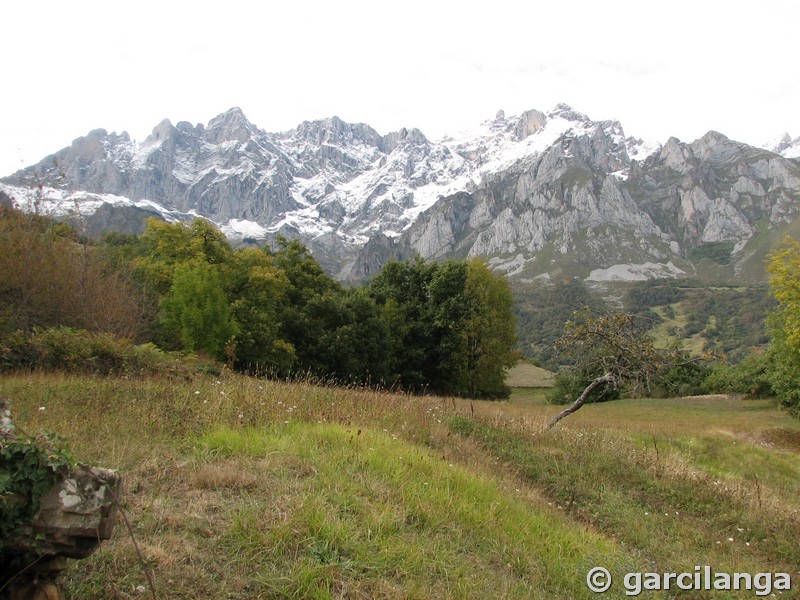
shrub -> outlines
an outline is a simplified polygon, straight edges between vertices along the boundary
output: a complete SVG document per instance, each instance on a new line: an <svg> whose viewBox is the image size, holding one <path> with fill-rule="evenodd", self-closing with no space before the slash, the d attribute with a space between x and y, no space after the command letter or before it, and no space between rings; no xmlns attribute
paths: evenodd
<svg viewBox="0 0 800 600"><path fill-rule="evenodd" d="M553 388L547 392L546 397L548 402L559 405L572 403L577 399L589 384L593 378L579 372L564 370L556 375ZM594 391L588 398L587 403L602 402L618 399L621 396L619 390L611 386L604 386Z"/></svg>
<svg viewBox="0 0 800 600"><path fill-rule="evenodd" d="M718 363L711 368L703 383L703 390L708 393L726 393L745 394L754 397L761 397L773 395L774 391L770 379L770 367L771 359L768 353L762 352L753 352L738 364Z"/></svg>
<svg viewBox="0 0 800 600"><path fill-rule="evenodd" d="M18 331L0 335L0 371L31 370L39 369L103 375L114 375L144 373L167 373L184 375L191 371L191 367L177 355L161 351L154 344L133 345L129 340L104 333L95 333L63 327L56 328L36 329L29 334Z"/></svg>

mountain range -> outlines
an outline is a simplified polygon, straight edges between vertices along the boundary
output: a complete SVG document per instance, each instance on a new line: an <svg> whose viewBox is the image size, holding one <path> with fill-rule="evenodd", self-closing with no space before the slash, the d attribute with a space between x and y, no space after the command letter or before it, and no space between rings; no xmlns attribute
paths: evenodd
<svg viewBox="0 0 800 600"><path fill-rule="evenodd" d="M336 117L306 122L287 132L272 133L259 129L236 107L203 124L160 122L143 142L99 128L32 166L0 179L0 200L26 210L71 219L91 235L108 231L141 232L146 216L181 222L201 216L217 224L235 244L268 244L280 236L302 239L329 274L344 282L360 281L377 273L388 260L420 256L433 260L479 256L519 283L550 278L560 273L594 282L662 277L694 277L721 283L764 281L763 258L785 234L800 233L800 139L786 135L763 149L740 143L713 131L688 144L673 137L661 145L626 136L618 121L595 121L562 103L546 113L534 109L509 118L501 111L474 129L432 141L416 128L381 135L367 124L349 124Z"/></svg>

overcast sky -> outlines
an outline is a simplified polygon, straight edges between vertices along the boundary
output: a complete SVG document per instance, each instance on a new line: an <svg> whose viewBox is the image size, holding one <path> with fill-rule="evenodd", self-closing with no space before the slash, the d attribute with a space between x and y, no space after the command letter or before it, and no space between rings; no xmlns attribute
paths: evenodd
<svg viewBox="0 0 800 600"><path fill-rule="evenodd" d="M431 139L476 125L503 109L508 117L532 108L546 111L561 101L597 120L618 118L627 134L662 143L673 135L689 143L713 128L736 140L759 145L786 132L800 137L800 71L797 60L800 3L795 0L673 0L655 3L644 0L508 1L368 0L260 2L229 0L218 2L131 1L33 1L5 3L0 41L2 88L0 119L0 176L36 162L96 128L122 132L141 142L160 120L203 122L234 106L240 106L251 121L266 131L284 131L304 121L336 115L346 121L369 123L382 134L404 127L418 127Z"/></svg>

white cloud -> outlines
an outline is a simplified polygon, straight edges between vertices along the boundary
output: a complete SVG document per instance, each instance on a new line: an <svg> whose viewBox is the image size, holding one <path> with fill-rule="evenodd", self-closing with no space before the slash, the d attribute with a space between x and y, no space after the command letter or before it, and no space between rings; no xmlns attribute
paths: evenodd
<svg viewBox="0 0 800 600"><path fill-rule="evenodd" d="M235 105L260 127L274 131L292 128L302 120L332 116L372 124L380 133L415 125L434 138L491 117L501 107L510 115L532 108L545 110L562 101L596 119L619 118L628 134L662 141L672 134L689 142L711 129L755 145L786 131L800 136L800 76L794 66L794 30L800 19L800 2L773 0L760 2L676 0L658 4L629 0L602 2L579 0L567 3L498 0L484 3L409 0L395 3L367 1L258 3L230 0L224 3L143 1L127 5L95 1L11 3L3 22L11 24L0 38L4 95L0 123L0 173L9 173L24 163L33 163L92 129L125 130L140 140L163 118L202 122Z"/></svg>

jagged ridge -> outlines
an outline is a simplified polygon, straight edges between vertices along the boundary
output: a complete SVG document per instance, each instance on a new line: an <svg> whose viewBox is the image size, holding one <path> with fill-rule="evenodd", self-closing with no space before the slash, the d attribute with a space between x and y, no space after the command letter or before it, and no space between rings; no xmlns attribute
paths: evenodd
<svg viewBox="0 0 800 600"><path fill-rule="evenodd" d="M730 244L732 261L725 277L741 275L749 261L763 254L760 232L788 229L797 218L800 196L799 161L738 143L714 131L689 145L672 138L663 147L627 137L618 121L595 121L563 104L546 113L533 110L507 119L502 111L477 129L432 142L418 129L405 129L382 136L366 124L349 124L337 118L305 122L288 132L268 133L253 125L237 107L203 124L161 122L144 142L134 143L128 135L96 130L34 166L3 179L0 189L21 206L54 214L80 213L90 230L124 229L140 231L143 216L157 214L172 221L202 216L218 223L232 239L271 241L278 235L302 238L329 272L346 281L372 276L389 258L482 256L512 276L525 279L564 271L591 279L694 272L693 250L706 244ZM792 154L791 138L778 150Z"/></svg>

